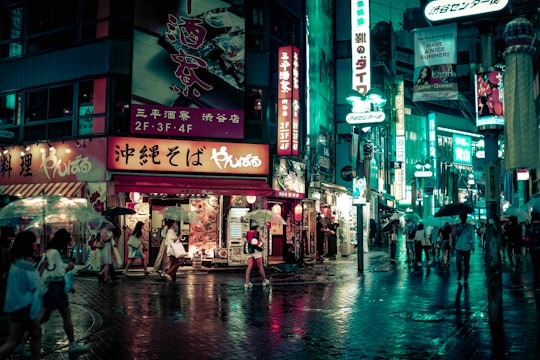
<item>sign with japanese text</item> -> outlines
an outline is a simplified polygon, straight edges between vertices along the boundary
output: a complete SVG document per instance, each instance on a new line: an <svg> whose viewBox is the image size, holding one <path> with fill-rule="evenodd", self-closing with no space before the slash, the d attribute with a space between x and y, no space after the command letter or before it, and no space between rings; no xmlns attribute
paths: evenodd
<svg viewBox="0 0 540 360"><path fill-rule="evenodd" d="M133 134L160 135L178 137L192 137L221 138L242 139L244 134L243 111L227 110L173 107L160 105L153 105L133 104L131 107L131 127L130 132Z"/></svg>
<svg viewBox="0 0 540 360"><path fill-rule="evenodd" d="M396 118L396 136L405 136L405 107L404 84L404 80L402 75L396 75L396 86L395 84L396 91L395 100Z"/></svg>
<svg viewBox="0 0 540 360"><path fill-rule="evenodd" d="M273 164L273 172L272 187L275 196L287 198L303 198L305 194L306 166L304 163L288 159L280 158L275 158Z"/></svg>
<svg viewBox="0 0 540 360"><path fill-rule="evenodd" d="M112 170L126 170L144 172L204 173L216 175L232 174L245 175L268 175L270 166L269 161L269 146L265 144L231 143L199 141L141 138L123 137L108 137L108 150L107 169Z"/></svg>
<svg viewBox="0 0 540 360"><path fill-rule="evenodd" d="M15 184L44 183L92 181L106 181L106 138L92 138L92 140L85 140L45 143L31 144L28 151L20 146L7 147L7 154L0 153L0 185Z"/></svg>
<svg viewBox="0 0 540 360"><path fill-rule="evenodd" d="M457 72L456 74L457 63L457 24L451 24L418 29L414 33L414 49L415 53L414 74L413 101L446 100L458 100Z"/></svg>
<svg viewBox="0 0 540 360"><path fill-rule="evenodd" d="M437 21L454 19L455 18L482 14L499 11L505 8L508 4L508 0L439 0L435 1L432 1L426 4L424 11L426 18L431 21Z"/></svg>
<svg viewBox="0 0 540 360"><path fill-rule="evenodd" d="M279 47L278 54L278 111L277 156L298 156L299 152L299 49L293 46Z"/></svg>
<svg viewBox="0 0 540 360"><path fill-rule="evenodd" d="M457 134L453 134L453 162L456 163L463 164L472 165L472 140L470 136L466 136Z"/></svg>
<svg viewBox="0 0 540 360"><path fill-rule="evenodd" d="M476 74L475 90L476 96L476 115L477 119L476 124L480 130L491 129L504 129L504 88L503 75L501 71L491 71L483 73Z"/></svg>
<svg viewBox="0 0 540 360"><path fill-rule="evenodd" d="M351 0L351 16L352 60L352 88L361 94L365 96L371 87L371 79L370 30L370 1L358 0Z"/></svg>
<svg viewBox="0 0 540 360"><path fill-rule="evenodd" d="M168 1L136 0L133 49L131 131L135 134L145 134L169 136L242 139L244 134L243 118L245 73L245 35L244 2L228 0L202 0ZM220 123L213 121L218 119L227 120ZM142 122L144 114L150 115Z"/></svg>

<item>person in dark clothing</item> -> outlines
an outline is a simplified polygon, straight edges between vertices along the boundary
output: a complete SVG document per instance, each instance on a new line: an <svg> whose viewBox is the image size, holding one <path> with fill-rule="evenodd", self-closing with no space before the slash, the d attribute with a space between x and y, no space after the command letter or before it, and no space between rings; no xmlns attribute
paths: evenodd
<svg viewBox="0 0 540 360"><path fill-rule="evenodd" d="M334 216L331 221L328 225L327 227L328 247L327 255L331 260L335 260L336 259L337 251L337 230L339 225L335 219Z"/></svg>
<svg viewBox="0 0 540 360"><path fill-rule="evenodd" d="M507 239L508 237L507 252L508 258L511 266L515 266L519 270L521 263L520 259L522 242L522 229L520 225L516 216L510 216L508 225L506 227Z"/></svg>
<svg viewBox="0 0 540 360"><path fill-rule="evenodd" d="M540 240L540 206L534 206L531 212L531 223L527 225L524 237L528 246L532 264L533 268L534 290L537 303L537 307L540 311Z"/></svg>
<svg viewBox="0 0 540 360"><path fill-rule="evenodd" d="M317 218L316 229L316 260L322 262L323 260L324 246L325 236L326 230L323 218L319 215Z"/></svg>

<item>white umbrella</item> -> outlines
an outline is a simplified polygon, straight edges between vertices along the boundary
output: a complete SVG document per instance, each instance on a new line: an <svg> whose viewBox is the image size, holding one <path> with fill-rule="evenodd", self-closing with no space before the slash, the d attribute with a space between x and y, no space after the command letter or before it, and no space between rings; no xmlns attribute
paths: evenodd
<svg viewBox="0 0 540 360"><path fill-rule="evenodd" d="M245 219L252 220L256 221L261 227L268 222L274 223L275 224L286 225L286 221L282 217L282 216L269 210L257 209L259 210L254 210L247 213L244 217Z"/></svg>
<svg viewBox="0 0 540 360"><path fill-rule="evenodd" d="M40 195L21 199L11 202L0 210L0 225L5 225L13 223L13 220L18 220L25 218L40 219L46 223L47 217L63 217L71 219L78 216L83 222L87 217L92 218L94 212L98 216L102 216L86 206L86 200L69 198L55 195Z"/></svg>
<svg viewBox="0 0 540 360"><path fill-rule="evenodd" d="M181 223L187 222L188 223L194 222L196 223L200 223L200 219L197 217L196 213L189 211L181 207L171 206L172 207L167 207L162 210L162 214L165 219L169 219L177 221Z"/></svg>

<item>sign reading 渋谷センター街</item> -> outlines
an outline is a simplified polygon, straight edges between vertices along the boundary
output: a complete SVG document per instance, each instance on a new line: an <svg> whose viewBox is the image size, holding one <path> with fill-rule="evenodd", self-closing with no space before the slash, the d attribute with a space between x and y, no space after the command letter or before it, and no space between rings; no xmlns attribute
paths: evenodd
<svg viewBox="0 0 540 360"><path fill-rule="evenodd" d="M68 182L93 182L106 181L106 138L94 138L87 140L69 141L31 144L22 152L19 146L6 147L6 153L0 151L0 185L11 184L53 183Z"/></svg>
<svg viewBox="0 0 540 360"><path fill-rule="evenodd" d="M413 101L448 100L457 100L458 96L457 75L456 71L457 63L457 53L456 49L457 35L457 24L451 24L418 29L414 33L414 43L415 59L413 97Z"/></svg>
<svg viewBox="0 0 540 360"><path fill-rule="evenodd" d="M108 137L108 145L107 166L108 170L129 170L141 172L209 173L217 175L231 174L254 175L268 175L270 166L269 161L269 146L265 144L232 143L201 141L122 137Z"/></svg>

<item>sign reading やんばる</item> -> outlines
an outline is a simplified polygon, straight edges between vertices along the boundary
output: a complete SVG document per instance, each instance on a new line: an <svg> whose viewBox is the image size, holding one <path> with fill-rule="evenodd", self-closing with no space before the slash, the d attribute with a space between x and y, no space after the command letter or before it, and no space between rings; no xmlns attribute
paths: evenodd
<svg viewBox="0 0 540 360"><path fill-rule="evenodd" d="M105 162L106 138L94 138L85 140L44 143L29 144L24 148L20 146L10 146L5 148L5 152L0 152L0 185L9 184L21 184L44 183L106 181L106 175Z"/></svg>
<svg viewBox="0 0 540 360"><path fill-rule="evenodd" d="M108 154L107 169L112 170L131 170L147 172L170 172L226 174L259 175L269 175L269 147L265 144L230 143L220 142L198 141L123 137L108 137Z"/></svg>

